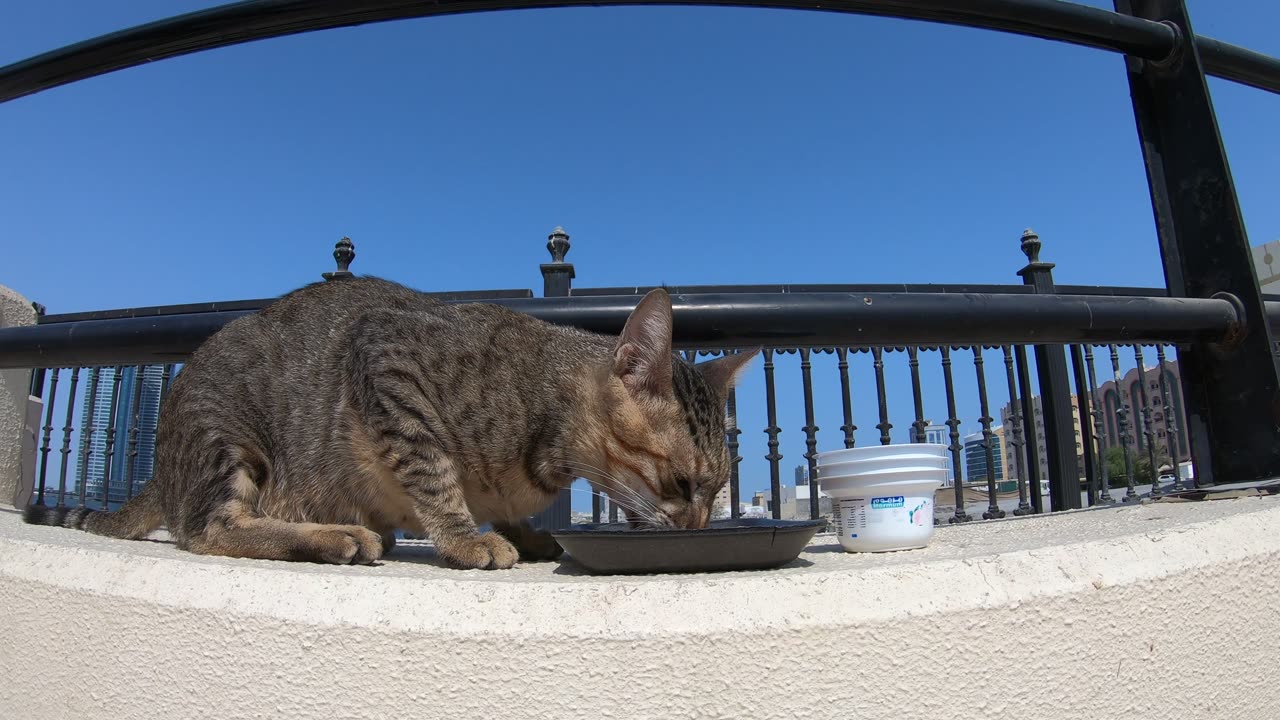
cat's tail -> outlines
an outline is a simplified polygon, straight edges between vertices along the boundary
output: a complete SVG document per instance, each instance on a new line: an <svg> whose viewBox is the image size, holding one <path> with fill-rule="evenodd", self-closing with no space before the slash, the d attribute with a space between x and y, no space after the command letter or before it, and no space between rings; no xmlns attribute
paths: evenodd
<svg viewBox="0 0 1280 720"><path fill-rule="evenodd" d="M103 511L80 507L73 508L63 507L29 506L24 510L23 519L28 524L56 526L84 530L94 534L127 539L141 539L163 523L164 515L161 505L161 493L157 483L153 481L147 483L138 494L117 511Z"/></svg>

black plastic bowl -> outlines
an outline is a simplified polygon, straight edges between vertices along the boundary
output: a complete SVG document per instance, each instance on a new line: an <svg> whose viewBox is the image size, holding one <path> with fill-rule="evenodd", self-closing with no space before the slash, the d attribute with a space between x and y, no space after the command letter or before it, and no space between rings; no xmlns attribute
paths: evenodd
<svg viewBox="0 0 1280 720"><path fill-rule="evenodd" d="M554 532L553 536L572 559L593 574L683 573L771 569L787 564L796 558L816 532L826 524L825 520L788 521L767 519L713 520L706 529L631 529L624 523L586 524Z"/></svg>

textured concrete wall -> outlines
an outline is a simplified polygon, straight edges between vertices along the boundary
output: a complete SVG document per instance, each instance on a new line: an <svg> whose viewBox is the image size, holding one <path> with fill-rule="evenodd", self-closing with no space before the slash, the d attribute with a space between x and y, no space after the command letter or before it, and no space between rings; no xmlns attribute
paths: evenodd
<svg viewBox="0 0 1280 720"><path fill-rule="evenodd" d="M7 503L15 502L22 472L24 442L23 435L28 409L31 372L27 370L0 370L0 501ZM23 326L35 324L36 315L30 301L7 287L0 286L0 328Z"/></svg>
<svg viewBox="0 0 1280 720"><path fill-rule="evenodd" d="M377 567L333 567L192 557L161 543L110 541L64 530L24 526L0 511L0 606L5 607L5 630L0 636L0 717L109 719L154 718L644 718L675 717L892 719L1029 718L1046 719L1280 718L1280 687L1269 680L1280 654L1280 499L1246 499L1124 508L941 529L926 550L872 556L845 554L821 537L793 567L773 572L592 579L551 563L495 573L450 571L433 565L429 553L410 547Z"/></svg>

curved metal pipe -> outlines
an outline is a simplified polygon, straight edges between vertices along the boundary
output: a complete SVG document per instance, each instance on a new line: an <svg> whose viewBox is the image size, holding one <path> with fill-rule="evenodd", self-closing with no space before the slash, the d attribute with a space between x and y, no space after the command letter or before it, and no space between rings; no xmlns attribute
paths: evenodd
<svg viewBox="0 0 1280 720"><path fill-rule="evenodd" d="M1043 343L1168 341L1184 343L1222 339L1236 327L1238 316L1232 303L1222 299L966 293L713 293L673 295L676 346L683 348L893 346L1036 344ZM0 368L57 367L149 363L180 361L227 323L252 311L227 311L61 322L0 330ZM553 323L609 334L618 334L639 298L632 295L594 297L487 300Z"/></svg>
<svg viewBox="0 0 1280 720"><path fill-rule="evenodd" d="M1084 45L1156 60L1167 56L1174 45L1174 32L1166 25L1096 8L1055 0L904 0L833 0L819 4L808 0L247 0L169 18L115 32L58 49L0 68L0 103L69 83L166 58L263 39L306 32L395 20L487 11L586 6L728 6L807 10L904 18L997 30ZM1275 92L1280 92L1280 60L1202 36L1196 40L1206 72Z"/></svg>

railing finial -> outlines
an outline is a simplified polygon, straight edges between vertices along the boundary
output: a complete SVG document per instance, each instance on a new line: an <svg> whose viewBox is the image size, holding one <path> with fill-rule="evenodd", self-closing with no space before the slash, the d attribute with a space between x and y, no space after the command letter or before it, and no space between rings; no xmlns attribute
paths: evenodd
<svg viewBox="0 0 1280 720"><path fill-rule="evenodd" d="M356 255L353 244L349 237L344 236L336 243L333 253L337 269L332 272L323 273L322 277L327 281L331 280L349 278L354 275L348 270Z"/></svg>
<svg viewBox="0 0 1280 720"><path fill-rule="evenodd" d="M1038 235L1029 227L1024 230L1021 236L1021 247L1022 251L1027 257L1030 263L1034 264L1040 262L1039 255L1042 244Z"/></svg>
<svg viewBox="0 0 1280 720"><path fill-rule="evenodd" d="M569 236L562 226L556 226L548 237L547 248L552 257L553 263L563 263L570 248Z"/></svg>

